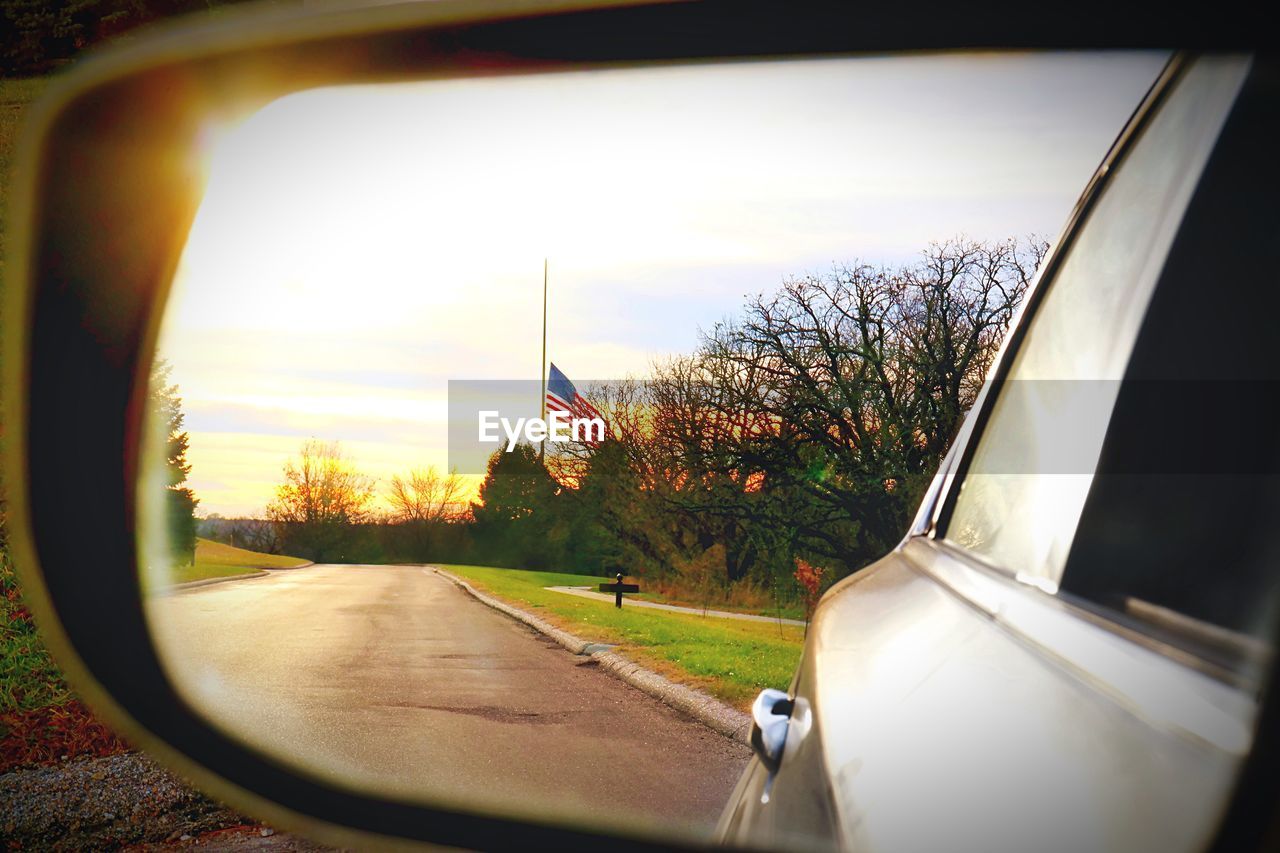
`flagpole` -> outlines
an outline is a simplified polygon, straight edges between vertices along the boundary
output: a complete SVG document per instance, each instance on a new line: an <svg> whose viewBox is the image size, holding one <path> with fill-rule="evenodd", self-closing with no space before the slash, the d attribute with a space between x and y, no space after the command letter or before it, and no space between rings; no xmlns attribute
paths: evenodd
<svg viewBox="0 0 1280 853"><path fill-rule="evenodd" d="M542 382L540 404L541 419L546 422L547 364L546 345L547 339L547 293L548 287L547 260L544 256L544 282L543 305L542 348L542 361L541 370ZM539 457L540 462L545 462L546 437L541 442Z"/></svg>

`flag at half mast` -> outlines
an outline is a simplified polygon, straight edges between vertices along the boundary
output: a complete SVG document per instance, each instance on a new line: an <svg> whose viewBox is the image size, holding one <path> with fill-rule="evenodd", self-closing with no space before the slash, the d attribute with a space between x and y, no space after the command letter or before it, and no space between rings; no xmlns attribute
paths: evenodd
<svg viewBox="0 0 1280 853"><path fill-rule="evenodd" d="M580 394L574 385L561 370L551 363L546 389L545 405L548 411L560 411L572 418L592 419L598 418L603 422L604 418L595 407Z"/></svg>

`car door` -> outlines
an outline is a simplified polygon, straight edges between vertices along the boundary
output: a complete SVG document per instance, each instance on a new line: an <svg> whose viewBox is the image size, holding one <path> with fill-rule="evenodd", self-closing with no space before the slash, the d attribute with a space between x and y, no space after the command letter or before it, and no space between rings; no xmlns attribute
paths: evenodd
<svg viewBox="0 0 1280 853"><path fill-rule="evenodd" d="M1273 68L1239 56L1177 57L1171 62L1087 189L904 543L892 554L833 587L818 608L790 694L793 702L777 773L753 759L720 821L725 841L794 849L835 845L858 850L1196 850L1210 843L1251 743L1272 628L1277 576L1272 536L1278 480L1266 413L1277 404L1268 323L1279 301L1267 278L1267 247L1276 244L1275 165L1264 145L1277 126Z"/></svg>

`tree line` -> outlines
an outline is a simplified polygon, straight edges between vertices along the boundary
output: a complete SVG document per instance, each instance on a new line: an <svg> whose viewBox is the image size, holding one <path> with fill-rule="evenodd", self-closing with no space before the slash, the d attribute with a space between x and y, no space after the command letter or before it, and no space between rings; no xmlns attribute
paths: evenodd
<svg viewBox="0 0 1280 853"><path fill-rule="evenodd" d="M360 472L338 441L305 440L297 457L284 463L283 480L261 518L224 518L216 514L202 521L200 533L212 539L256 551L304 557L319 562L393 562L437 560L466 551L457 545L466 541L470 510L462 500L465 484L456 473L441 475L435 468L412 469L403 476L393 476L384 495L389 510L375 510L376 480Z"/></svg>
<svg viewBox="0 0 1280 853"><path fill-rule="evenodd" d="M540 459L536 448L526 445L492 455L476 501L463 505L458 477L425 469L393 479L386 497L390 512L373 514L374 486L333 443L309 441L298 459L286 465L283 482L259 526L271 532L270 548L316 559L468 562L597 574L625 574L683 582L686 589L725 589L737 584L795 592L798 573L832 582L875 560L895 545L983 381L1047 247L1043 240L1011 239L995 242L957 240L931 245L916 262L892 268L855 264L785 281L777 292L748 299L737 317L703 332L695 351L656 362L648 379L612 382L589 395L608 420L610 434L600 444L571 446Z"/></svg>

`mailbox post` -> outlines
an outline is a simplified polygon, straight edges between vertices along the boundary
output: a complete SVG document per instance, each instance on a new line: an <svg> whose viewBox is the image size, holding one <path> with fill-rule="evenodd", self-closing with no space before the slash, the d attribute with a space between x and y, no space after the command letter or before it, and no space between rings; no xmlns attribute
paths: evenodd
<svg viewBox="0 0 1280 853"><path fill-rule="evenodd" d="M615 606L621 609L623 599L622 597L624 593L639 593L639 584L623 584L623 573L616 574L616 583L611 584L607 583L600 584L599 588L601 592L615 592Z"/></svg>

